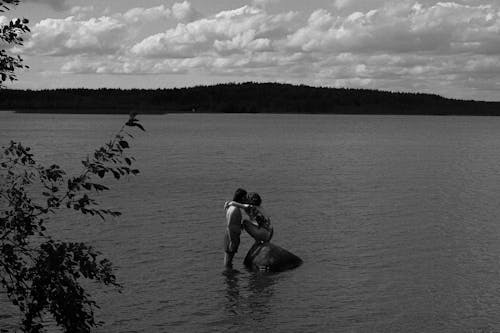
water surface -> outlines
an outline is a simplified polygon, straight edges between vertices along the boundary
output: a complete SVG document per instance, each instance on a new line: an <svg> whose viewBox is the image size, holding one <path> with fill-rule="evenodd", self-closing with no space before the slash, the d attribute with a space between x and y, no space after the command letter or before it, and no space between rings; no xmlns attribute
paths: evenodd
<svg viewBox="0 0 500 333"><path fill-rule="evenodd" d="M122 217L105 221L57 217L50 228L59 238L85 240L102 250L116 264L118 277L125 287L123 294L93 286L94 292L102 307L97 316L106 324L96 332L247 332L251 331L294 332L484 332L500 330L500 199L500 118L401 116L171 114L160 116L140 116L148 132L137 135L132 145L141 175L112 185L114 190L101 199L105 206L123 211ZM76 172L81 168L79 162L86 154L112 136L125 120L124 116L98 115L41 115L0 112L0 142L4 145L12 138L32 147L41 160L58 163ZM246 272L242 265L243 256L252 244L245 234L234 264L240 274L224 274L222 267L222 240L224 229L223 204L239 186L260 193L273 220L275 231L274 242L300 256L305 262L299 269L279 274L258 274ZM0 327L11 327L12 317L0 312Z"/></svg>

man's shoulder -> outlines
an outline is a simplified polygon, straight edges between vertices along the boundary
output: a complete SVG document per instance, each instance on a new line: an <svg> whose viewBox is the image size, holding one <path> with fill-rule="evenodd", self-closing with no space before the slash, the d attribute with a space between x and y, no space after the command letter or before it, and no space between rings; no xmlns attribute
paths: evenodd
<svg viewBox="0 0 500 333"><path fill-rule="evenodd" d="M229 215L237 215L235 214L241 215L241 212L239 208L232 206L231 206L228 208L226 213Z"/></svg>
<svg viewBox="0 0 500 333"><path fill-rule="evenodd" d="M239 208L235 207L229 207L229 208L226 212L226 219L228 223L240 223L242 219L242 215Z"/></svg>

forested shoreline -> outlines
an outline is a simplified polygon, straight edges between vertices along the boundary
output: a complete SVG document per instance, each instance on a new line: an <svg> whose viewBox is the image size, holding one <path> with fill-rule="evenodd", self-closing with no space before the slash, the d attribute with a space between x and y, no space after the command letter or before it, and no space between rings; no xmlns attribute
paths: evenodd
<svg viewBox="0 0 500 333"><path fill-rule="evenodd" d="M160 89L86 89L22 90L0 89L0 110L11 110L30 113L128 113L133 111L145 114L160 114L178 112L223 113L290 113L333 114L403 114L414 115L418 114L429 115L500 115L500 102L471 101L448 99L437 95L418 93L409 93L372 90L317 87L274 83L258 83L246 82L184 88Z"/></svg>

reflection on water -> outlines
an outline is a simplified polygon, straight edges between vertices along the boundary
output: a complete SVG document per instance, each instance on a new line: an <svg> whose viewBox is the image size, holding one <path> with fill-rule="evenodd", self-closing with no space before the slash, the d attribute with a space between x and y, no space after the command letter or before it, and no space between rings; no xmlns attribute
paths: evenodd
<svg viewBox="0 0 500 333"><path fill-rule="evenodd" d="M258 321L263 320L272 312L269 305L274 293L274 286L278 280L279 274L275 273L259 272L250 273L248 284L249 298L249 306L253 319Z"/></svg>
<svg viewBox="0 0 500 333"><path fill-rule="evenodd" d="M270 304L273 298L274 290L280 278L280 274L265 272L241 272L230 268L222 273L226 287L226 301L224 306L229 321L234 325L241 324L241 317L246 316L245 322L250 320L257 325L260 323L265 322L267 317L273 312L272 307Z"/></svg>
<svg viewBox="0 0 500 333"><path fill-rule="evenodd" d="M225 308L227 312L232 314L239 315L241 311L240 308L240 282L238 276L241 273L237 270L232 269L228 269L223 272L223 276L225 277L224 281L226 285L226 299Z"/></svg>

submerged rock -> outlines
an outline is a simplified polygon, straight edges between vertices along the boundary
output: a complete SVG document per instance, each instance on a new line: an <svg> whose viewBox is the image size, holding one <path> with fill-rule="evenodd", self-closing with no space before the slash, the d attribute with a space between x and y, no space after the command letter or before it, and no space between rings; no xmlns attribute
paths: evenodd
<svg viewBox="0 0 500 333"><path fill-rule="evenodd" d="M302 260L297 256L286 250L278 246L271 243L255 243L248 252L244 260L244 265L251 270L262 270L276 272L284 271L295 268L302 264Z"/></svg>

